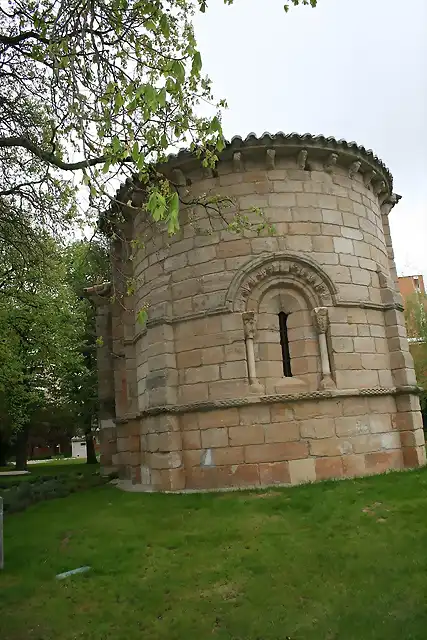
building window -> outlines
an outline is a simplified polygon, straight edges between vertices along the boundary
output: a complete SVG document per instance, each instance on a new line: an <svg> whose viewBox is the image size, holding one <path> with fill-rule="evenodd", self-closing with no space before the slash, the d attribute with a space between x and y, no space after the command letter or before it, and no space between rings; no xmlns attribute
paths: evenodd
<svg viewBox="0 0 427 640"><path fill-rule="evenodd" d="M418 277L414 277L413 279L415 290L418 292L420 292L420 286L419 279Z"/></svg>
<svg viewBox="0 0 427 640"><path fill-rule="evenodd" d="M277 315L279 315L279 323L280 339L282 354L283 367L284 377L292 377L290 356L289 347L288 331L287 326L288 314L281 312Z"/></svg>

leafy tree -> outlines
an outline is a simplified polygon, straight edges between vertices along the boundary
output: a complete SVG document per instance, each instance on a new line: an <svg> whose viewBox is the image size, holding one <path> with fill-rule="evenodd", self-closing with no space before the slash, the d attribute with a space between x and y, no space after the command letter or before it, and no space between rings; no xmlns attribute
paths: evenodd
<svg viewBox="0 0 427 640"><path fill-rule="evenodd" d="M66 393L63 382L63 370L82 368L82 356L79 350L80 328L83 324L81 312L65 279L65 269L59 253L52 240L46 240L44 246L45 254L44 258L45 270L42 278L38 271L34 274L28 270L24 289L4 298L0 307L0 442L4 448L12 439L15 443L17 468L26 468L28 436L34 416L43 408L65 405Z"/></svg>
<svg viewBox="0 0 427 640"><path fill-rule="evenodd" d="M68 363L69 366L64 368L63 377L67 398L79 430L84 434L86 440L87 460L89 464L97 463L93 437L93 428L98 412L98 384L96 354L96 344L95 309L88 299L84 296L84 289L90 285L109 279L109 257L106 249L102 244L93 242L76 242L67 248L64 258L67 269L67 280L79 306L80 325L79 330L79 352L80 358Z"/></svg>
<svg viewBox="0 0 427 640"><path fill-rule="evenodd" d="M414 365L418 383L423 390L421 397L421 404L423 413L427 413L427 295L422 293L417 292L405 300L405 317L408 335L410 342L410 350L414 360Z"/></svg>
<svg viewBox="0 0 427 640"><path fill-rule="evenodd" d="M0 6L0 176L0 198L4 199L8 209L23 207L38 219L67 218L75 213L72 182L64 176L80 170L89 191L89 203L93 210L101 211L114 200L115 177L132 176L136 173L153 197L149 199L149 211L167 222L172 233L177 227L178 202L176 189L153 169L169 149L186 144L199 153L208 167L215 163L216 153L224 147L219 110L226 102L214 103L210 81L202 72L202 60L196 44L191 19L197 9L206 10L207 0L33 0L10 0ZM212 104L211 117L198 116L198 107L201 102ZM303 4L316 5L316 0L292 0L284 6ZM232 4L233 0L224 0L225 4Z"/></svg>

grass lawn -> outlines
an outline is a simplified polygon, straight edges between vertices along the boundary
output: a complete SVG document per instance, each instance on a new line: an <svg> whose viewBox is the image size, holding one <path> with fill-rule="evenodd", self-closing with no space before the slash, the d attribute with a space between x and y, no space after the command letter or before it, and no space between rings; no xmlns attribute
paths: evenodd
<svg viewBox="0 0 427 640"><path fill-rule="evenodd" d="M5 570L0 576L0 639L5 640L250 640L426 640L427 633L427 470L357 480L255 492L173 495L123 493L109 485L35 505L24 512L9 516L5 522ZM93 571L57 582L56 573L90 564Z"/></svg>
<svg viewBox="0 0 427 640"><path fill-rule="evenodd" d="M30 473L23 475L18 475L0 476L0 487L21 482L30 481L36 477L43 477L56 476L66 474L91 474L97 469L96 465L86 465L86 459L75 459L66 458L42 463L29 464L27 468ZM9 471L14 470L14 466L0 468L0 471Z"/></svg>

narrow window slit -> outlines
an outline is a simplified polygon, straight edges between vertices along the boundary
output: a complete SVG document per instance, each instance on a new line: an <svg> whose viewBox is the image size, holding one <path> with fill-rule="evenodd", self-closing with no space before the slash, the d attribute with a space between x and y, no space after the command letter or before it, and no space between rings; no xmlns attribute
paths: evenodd
<svg viewBox="0 0 427 640"><path fill-rule="evenodd" d="M279 323L280 339L282 354L283 367L284 377L292 377L291 367L291 363L289 347L289 343L287 326L288 314L284 312L279 312Z"/></svg>

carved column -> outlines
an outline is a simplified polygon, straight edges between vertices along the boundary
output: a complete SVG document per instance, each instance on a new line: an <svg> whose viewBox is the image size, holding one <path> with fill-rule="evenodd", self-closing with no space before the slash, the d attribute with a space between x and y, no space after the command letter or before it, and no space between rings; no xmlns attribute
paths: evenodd
<svg viewBox="0 0 427 640"><path fill-rule="evenodd" d="M249 382L252 392L261 392L262 388L257 379L256 374L256 369L254 347L254 340L256 329L256 318L254 312L245 312L243 315L244 330L246 350Z"/></svg>
<svg viewBox="0 0 427 640"><path fill-rule="evenodd" d="M320 385L322 389L335 388L335 384L332 378L326 334L329 324L328 308L324 307L318 307L313 310L314 321L315 327L318 333L322 376Z"/></svg>

